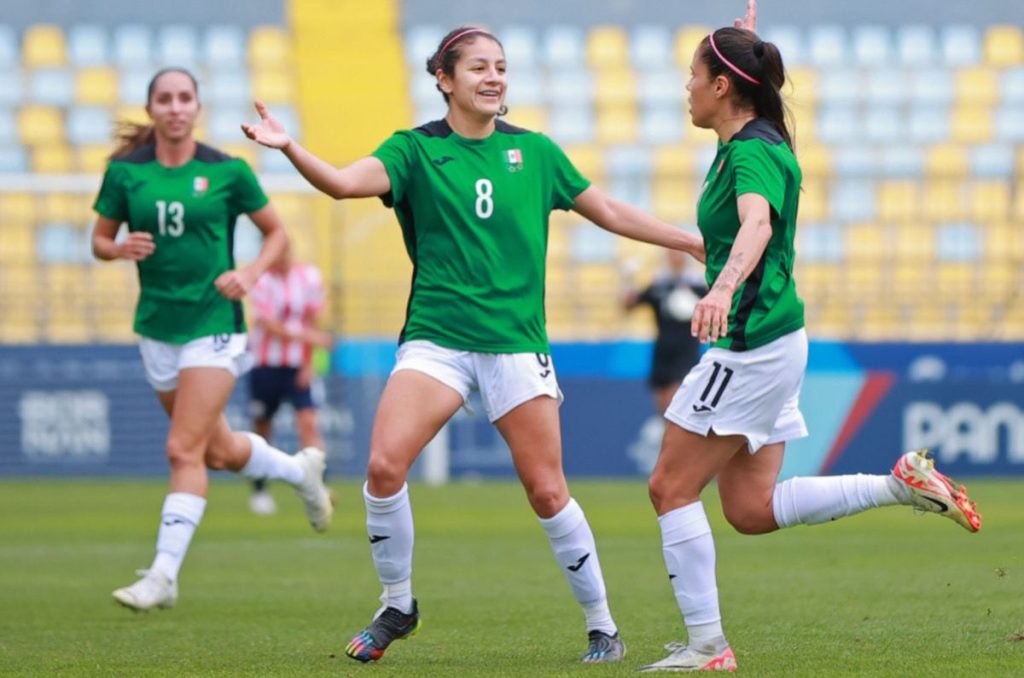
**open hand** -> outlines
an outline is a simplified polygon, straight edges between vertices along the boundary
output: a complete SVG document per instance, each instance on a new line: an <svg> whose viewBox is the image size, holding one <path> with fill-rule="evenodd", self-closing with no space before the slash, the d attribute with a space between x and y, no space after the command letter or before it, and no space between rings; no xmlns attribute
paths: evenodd
<svg viewBox="0 0 1024 678"><path fill-rule="evenodd" d="M714 288L698 302L695 308L691 323L691 336L698 337L701 343L714 342L728 334L728 320L732 300L730 296L723 292Z"/></svg>
<svg viewBox="0 0 1024 678"><path fill-rule="evenodd" d="M291 138L281 123L270 114L263 102L257 100L253 103L262 121L254 125L242 124L241 128L247 137L262 145L272 148L284 149L292 142Z"/></svg>

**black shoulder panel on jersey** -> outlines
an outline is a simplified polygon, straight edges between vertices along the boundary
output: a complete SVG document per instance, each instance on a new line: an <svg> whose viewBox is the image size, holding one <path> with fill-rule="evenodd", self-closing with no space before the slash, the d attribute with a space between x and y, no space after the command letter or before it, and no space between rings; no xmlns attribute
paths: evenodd
<svg viewBox="0 0 1024 678"><path fill-rule="evenodd" d="M531 130L529 130L511 125L499 119L500 120L496 120L496 130L501 133L515 135L531 133Z"/></svg>
<svg viewBox="0 0 1024 678"><path fill-rule="evenodd" d="M135 164L143 164L155 161L155 143L151 142L136 148L125 154L112 158L113 160Z"/></svg>
<svg viewBox="0 0 1024 678"><path fill-rule="evenodd" d="M739 141L755 139L759 139L769 144L774 145L785 142L783 138L772 122L764 118L756 118L749 122L733 137L731 141Z"/></svg>
<svg viewBox="0 0 1024 678"><path fill-rule="evenodd" d="M429 137L433 137L446 138L451 135L453 131L445 119L432 121L414 129L413 131L423 134Z"/></svg>
<svg viewBox="0 0 1024 678"><path fill-rule="evenodd" d="M216 163L230 161L233 157L217 149L202 143L197 142L196 152L194 157L197 161L207 163Z"/></svg>

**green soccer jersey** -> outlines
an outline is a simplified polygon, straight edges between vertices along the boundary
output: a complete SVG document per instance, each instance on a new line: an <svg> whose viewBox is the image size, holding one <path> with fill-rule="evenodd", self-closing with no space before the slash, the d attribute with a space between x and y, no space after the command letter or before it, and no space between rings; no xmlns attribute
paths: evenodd
<svg viewBox="0 0 1024 678"><path fill-rule="evenodd" d="M715 347L741 351L757 348L804 326L804 306L796 291L793 273L795 255L794 244L799 197L802 175L792 151L769 120L759 118L748 123L727 143L721 144L706 178L698 205L698 225L704 240L707 258L706 276L708 285L712 285L728 261L733 244L740 227L737 199L740 195L751 193L763 196L770 205L772 235L761 258L749 276L735 293L729 317L729 334L715 342Z"/></svg>
<svg viewBox="0 0 1024 678"><path fill-rule="evenodd" d="M224 298L213 285L219 275L234 268L233 245L235 221L240 214L253 212L265 206L269 201L245 160L233 158L203 144L198 144L194 158L180 167L165 167L157 162L153 143L110 161L94 209L102 216L127 223L130 230L151 232L156 248L152 255L137 263L141 288L133 331L142 336L174 344L182 344L199 337L246 331L241 304Z"/></svg>
<svg viewBox="0 0 1024 678"><path fill-rule="evenodd" d="M488 353L549 352L544 309L546 251L550 212L554 209L568 210L588 184L557 145L546 136L497 122L496 131L484 140L459 137L443 119L409 131L398 131L373 153L386 167L392 190L382 197L386 205L394 207L414 270L407 315L399 341L424 339L449 348Z"/></svg>

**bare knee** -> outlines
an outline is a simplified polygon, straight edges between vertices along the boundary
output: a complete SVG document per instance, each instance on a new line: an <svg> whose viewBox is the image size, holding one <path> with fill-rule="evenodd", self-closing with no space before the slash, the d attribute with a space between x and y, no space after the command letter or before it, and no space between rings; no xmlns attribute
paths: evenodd
<svg viewBox="0 0 1024 678"><path fill-rule="evenodd" d="M568 489L564 482L541 482L525 487L529 503L536 514L542 518L551 518L564 508L569 498Z"/></svg>
<svg viewBox="0 0 1024 678"><path fill-rule="evenodd" d="M196 467L201 467L203 464L203 457L201 448L191 445L180 437L173 436L168 437L166 444L166 452L168 461L172 469L182 469Z"/></svg>
<svg viewBox="0 0 1024 678"><path fill-rule="evenodd" d="M367 469L367 482L371 495L379 497L389 497L399 492L406 481L409 468L397 461L393 457L372 449Z"/></svg>
<svg viewBox="0 0 1024 678"><path fill-rule="evenodd" d="M675 509L699 501L701 488L692 484L684 478L675 478L656 469L648 480L648 491L650 500L657 514L661 515Z"/></svg>
<svg viewBox="0 0 1024 678"><path fill-rule="evenodd" d="M756 505L747 503L738 505L723 501L723 512L726 519L739 533L752 535L768 533L778 529L770 504L766 505Z"/></svg>
<svg viewBox="0 0 1024 678"><path fill-rule="evenodd" d="M242 436L246 434L228 432L224 435L214 435L208 443L205 453L205 463L208 468L215 470L240 471L245 465L250 457L247 453L250 443Z"/></svg>

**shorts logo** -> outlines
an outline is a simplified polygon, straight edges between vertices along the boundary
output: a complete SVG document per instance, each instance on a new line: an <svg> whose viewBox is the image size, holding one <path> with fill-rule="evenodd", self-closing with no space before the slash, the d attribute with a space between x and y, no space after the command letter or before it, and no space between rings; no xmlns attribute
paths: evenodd
<svg viewBox="0 0 1024 678"><path fill-rule="evenodd" d="M692 404L693 411L698 413L711 412L718 404L734 373L733 368L725 367L716 361L713 364L713 371L700 397L700 405ZM712 392L718 379L720 373L722 373L723 377L709 405L707 401Z"/></svg>
<svg viewBox="0 0 1024 678"><path fill-rule="evenodd" d="M212 336L213 344L213 350L216 352L221 352L227 348L230 342L231 336L230 334L217 334Z"/></svg>
<svg viewBox="0 0 1024 678"><path fill-rule="evenodd" d="M536 355L538 362L543 369L539 374L543 379L547 377L553 372L550 368L550 356L543 354L537 353Z"/></svg>

